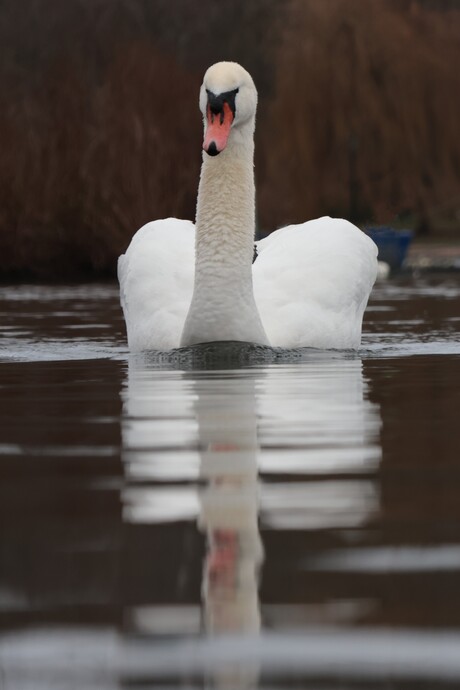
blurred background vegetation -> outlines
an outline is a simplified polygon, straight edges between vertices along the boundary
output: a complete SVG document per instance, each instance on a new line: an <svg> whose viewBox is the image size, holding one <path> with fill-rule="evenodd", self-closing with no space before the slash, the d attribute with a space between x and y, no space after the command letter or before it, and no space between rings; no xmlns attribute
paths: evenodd
<svg viewBox="0 0 460 690"><path fill-rule="evenodd" d="M136 229L149 220L170 215L193 219L201 156L201 123L197 95L205 68L222 58L239 61L252 73L259 91L256 160L259 226L262 234L289 222L298 222L324 214L344 216L358 223L386 223L412 227L427 237L460 237L460 2L456 0L150 0L1 0L0 13L0 277L45 279L113 277L118 255L124 251Z"/></svg>

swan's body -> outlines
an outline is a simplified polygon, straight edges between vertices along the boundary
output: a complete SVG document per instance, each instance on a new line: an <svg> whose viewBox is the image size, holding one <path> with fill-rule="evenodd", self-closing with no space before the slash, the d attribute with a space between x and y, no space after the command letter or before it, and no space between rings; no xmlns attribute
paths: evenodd
<svg viewBox="0 0 460 690"><path fill-rule="evenodd" d="M230 340L285 347L356 348L360 345L362 316L377 273L377 250L375 244L356 227L344 220L325 218L283 228L258 243L258 258L252 265L255 224L255 197L253 167L253 140L257 94L250 75L236 63L218 63L207 71L201 91L200 104L205 120L204 152L197 205L196 230L191 222L172 218L149 223L136 233L126 253L118 259L122 306L127 326L129 348L134 351L170 349L202 342Z"/></svg>

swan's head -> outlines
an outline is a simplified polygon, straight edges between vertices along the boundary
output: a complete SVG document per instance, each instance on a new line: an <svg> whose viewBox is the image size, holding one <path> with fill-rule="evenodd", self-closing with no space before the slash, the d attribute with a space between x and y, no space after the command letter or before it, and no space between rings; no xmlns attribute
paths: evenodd
<svg viewBox="0 0 460 690"><path fill-rule="evenodd" d="M249 121L254 120L257 103L257 91L249 73L237 63L231 62L220 62L213 65L206 71L200 93L200 108L204 118L204 125L205 129L203 147L204 151L211 156L215 156L225 149L230 136L234 136L233 132L238 131L240 127Z"/></svg>

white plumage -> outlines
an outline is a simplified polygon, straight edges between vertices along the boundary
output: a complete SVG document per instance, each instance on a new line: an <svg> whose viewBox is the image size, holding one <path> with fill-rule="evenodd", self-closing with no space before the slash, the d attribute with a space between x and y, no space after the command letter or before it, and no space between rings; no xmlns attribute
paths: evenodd
<svg viewBox="0 0 460 690"><path fill-rule="evenodd" d="M289 226L276 231L257 244L260 254L253 267L255 299L270 343L281 347L356 348L360 345L362 319L369 295L376 277L377 261L377 249L374 243L362 232L346 220L324 217L301 224Z"/></svg>
<svg viewBox="0 0 460 690"><path fill-rule="evenodd" d="M377 247L368 237L348 221L326 217L280 229L256 244L260 255L251 266L254 232L253 133L257 94L250 75L236 63L217 63L206 72L200 96L205 128L205 142L197 208L196 235L192 222L173 218L148 223L135 234L125 255L120 257L118 267L122 305L127 327L129 347L133 351L170 349L199 342L218 340L239 340L280 347L359 348L363 313L377 273ZM214 110L222 106L222 114L211 112L208 97ZM230 109L232 94L234 101L233 119Z"/></svg>
<svg viewBox="0 0 460 690"><path fill-rule="evenodd" d="M120 286L121 302L126 322L129 346L132 351L155 350L167 350L178 347L185 320L191 301L194 277L194 250L195 232L193 222L172 218L150 222L141 228L134 236L125 255L120 256L118 263L118 275Z"/></svg>

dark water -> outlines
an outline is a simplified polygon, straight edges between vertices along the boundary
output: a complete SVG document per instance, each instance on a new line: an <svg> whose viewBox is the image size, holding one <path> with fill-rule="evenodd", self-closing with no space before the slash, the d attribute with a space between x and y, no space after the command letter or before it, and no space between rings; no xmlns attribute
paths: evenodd
<svg viewBox="0 0 460 690"><path fill-rule="evenodd" d="M162 356L128 357L116 290L114 286L0 288L0 397L0 689L12 690L147 688L294 688L355 690L366 688L456 688L460 686L460 403L460 280L447 277L393 281L375 289L366 319L361 353L279 352L247 346L205 347Z"/></svg>

